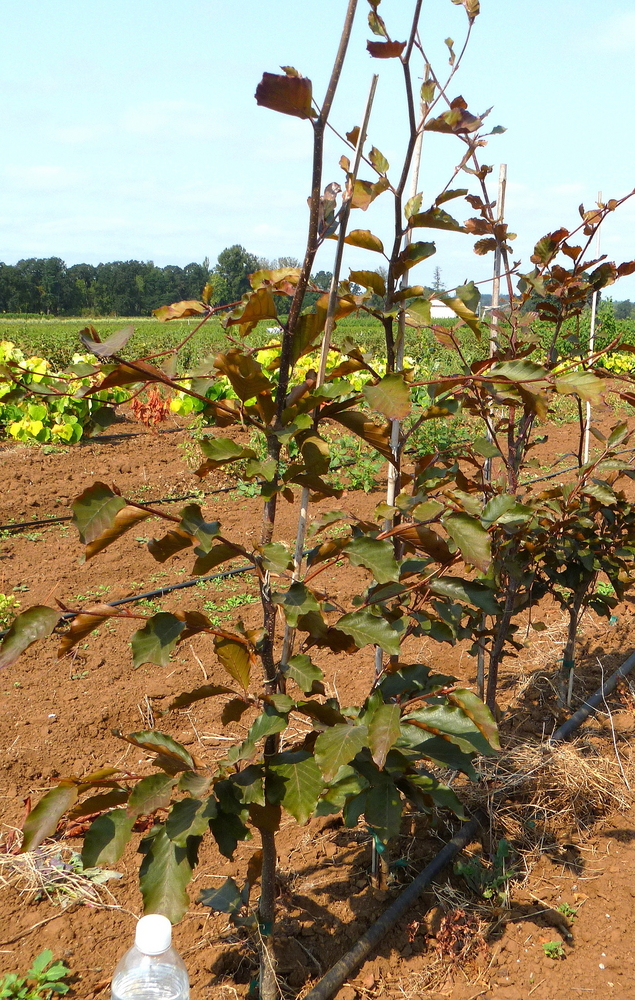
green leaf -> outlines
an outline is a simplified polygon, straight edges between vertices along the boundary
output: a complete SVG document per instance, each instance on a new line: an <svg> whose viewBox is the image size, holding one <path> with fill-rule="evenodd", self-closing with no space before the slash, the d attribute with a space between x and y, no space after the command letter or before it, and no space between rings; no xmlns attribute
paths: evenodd
<svg viewBox="0 0 635 1000"><path fill-rule="evenodd" d="M493 751L490 745L482 734L480 730L458 705L441 704L422 708L410 713L401 720L404 727L411 726L425 730L436 736L441 736L456 744L462 750L467 753L473 750L486 755L491 755Z"/></svg>
<svg viewBox="0 0 635 1000"><path fill-rule="evenodd" d="M357 566L362 565L371 571L376 581L380 584L399 581L399 567L395 558L393 545L387 540L378 540L363 535L352 540L348 545L345 550L352 565Z"/></svg>
<svg viewBox="0 0 635 1000"><path fill-rule="evenodd" d="M507 381L518 383L527 382L534 383L529 387L534 391L545 386L548 375L547 370L542 366L526 359L515 360L497 363L484 373L489 378L496 379L503 378Z"/></svg>
<svg viewBox="0 0 635 1000"><path fill-rule="evenodd" d="M191 879L196 859L192 850L174 843L168 838L165 828L161 827L157 832L144 838L138 850L145 855L140 868L140 886L143 898L145 913L161 913L174 923L178 922L189 908L189 900L186 888Z"/></svg>
<svg viewBox="0 0 635 1000"><path fill-rule="evenodd" d="M293 560L286 546L283 543L277 542L262 545L261 552L264 568L271 572L280 574L293 567Z"/></svg>
<svg viewBox="0 0 635 1000"><path fill-rule="evenodd" d="M399 834L402 810L401 798L391 778L387 775L380 775L380 780L371 786L366 795L366 801L364 813L367 822L382 843L386 844L389 840Z"/></svg>
<svg viewBox="0 0 635 1000"><path fill-rule="evenodd" d="M400 707L396 704L384 704L379 706L373 715L368 727L368 744L374 761L379 769L383 768L386 760L386 756L397 740L400 734Z"/></svg>
<svg viewBox="0 0 635 1000"><path fill-rule="evenodd" d="M603 383L601 379L589 372L577 371L579 372L569 372L555 379L555 385L556 391L560 394L574 394L578 396L583 400L593 404L599 403L601 399L601 394Z"/></svg>
<svg viewBox="0 0 635 1000"><path fill-rule="evenodd" d="M279 753L271 759L270 766L272 771L284 780L284 793L281 804L300 824L304 824L314 812L318 799L324 788L324 779L313 754L305 751Z"/></svg>
<svg viewBox="0 0 635 1000"><path fill-rule="evenodd" d="M282 731L286 728L288 719L286 714L282 714L278 712L271 706L266 706L264 710L256 719L250 728L247 738L249 742L254 743L258 740Z"/></svg>
<svg viewBox="0 0 635 1000"><path fill-rule="evenodd" d="M422 213L414 213L408 220L409 226L413 228L418 227L439 229L466 233L467 229L459 224L456 220L443 210L435 206L428 210Z"/></svg>
<svg viewBox="0 0 635 1000"><path fill-rule="evenodd" d="M290 658L287 664L282 666L283 672L296 683L305 695L318 694L324 694L324 688L323 684L324 676L322 670L312 662L308 655L299 654Z"/></svg>
<svg viewBox="0 0 635 1000"><path fill-rule="evenodd" d="M78 530L82 542L87 544L95 540L107 530L113 527L117 512L127 505L124 498L116 494L105 484L101 482L96 482L76 498L71 505L73 512L73 522Z"/></svg>
<svg viewBox="0 0 635 1000"><path fill-rule="evenodd" d="M436 253L436 245L431 242L427 242L415 241L407 245L398 256L394 265L394 272L396 277L401 277L405 272L424 260L427 259ZM409 223L412 224L412 218Z"/></svg>
<svg viewBox="0 0 635 1000"><path fill-rule="evenodd" d="M370 406L390 419L403 420L408 416L411 406L409 387L401 374L393 373L385 376L375 385L368 385L363 386L363 392Z"/></svg>
<svg viewBox="0 0 635 1000"><path fill-rule="evenodd" d="M225 464L242 459L256 459L256 453L250 448L246 448L227 438L213 438L209 437L198 441L206 460L199 468L196 474L202 477Z"/></svg>
<svg viewBox="0 0 635 1000"><path fill-rule="evenodd" d="M450 809L461 821L466 819L464 808L453 790L429 774L420 774L418 775L408 775L406 781L408 785L414 786L415 792L415 802L418 793L433 801L438 808ZM409 790L405 790L407 795Z"/></svg>
<svg viewBox="0 0 635 1000"><path fill-rule="evenodd" d="M185 692L178 696L169 703L168 707L168 711L173 711L177 709L186 707L198 701L224 694L233 694L237 693L233 689L223 685L212 684L208 684L197 688L189 692Z"/></svg>
<svg viewBox="0 0 635 1000"><path fill-rule="evenodd" d="M444 576L430 581L429 586L430 591L434 594L448 598L453 601L460 601L477 607L491 615L496 616L500 614L500 608L496 600L492 589L478 582L468 581L458 577Z"/></svg>
<svg viewBox="0 0 635 1000"><path fill-rule="evenodd" d="M238 398L244 402L255 397L260 393L271 392L273 385L263 372L261 364L251 355L235 349L216 355L214 364L229 380ZM272 294L268 288L260 288L244 297L242 305L230 313L223 321L224 325L252 322L256 319L277 318ZM266 301L266 307L262 315L259 311Z"/></svg>
<svg viewBox="0 0 635 1000"><path fill-rule="evenodd" d="M468 717L478 728L490 745L496 749L500 749L500 744L498 730L495 720L489 708L471 691L467 689L456 689L448 694L448 701L462 709Z"/></svg>
<svg viewBox="0 0 635 1000"><path fill-rule="evenodd" d="M217 538L220 531L220 525L219 521L205 522L199 504L190 504L181 510L181 522L179 528L196 539L199 543L194 551L197 556L202 556L209 553L213 540Z"/></svg>
<svg viewBox="0 0 635 1000"><path fill-rule="evenodd" d="M202 890L198 898L197 902L209 907L216 912L226 913L232 916L239 913L243 905L243 900L241 892L236 882L229 876L224 883L217 889L212 888Z"/></svg>
<svg viewBox="0 0 635 1000"><path fill-rule="evenodd" d="M587 483L580 489L583 494L591 496L596 499L601 503L605 505L612 505L616 503L617 499L616 495L606 482L594 478L591 483Z"/></svg>
<svg viewBox="0 0 635 1000"><path fill-rule="evenodd" d="M141 779L135 786L130 795L127 808L128 815L136 819L139 815L149 815L159 808L166 808L170 803L172 791L177 781L176 777L162 773L157 773Z"/></svg>
<svg viewBox="0 0 635 1000"><path fill-rule="evenodd" d="M86 833L82 850L82 861L85 868L116 864L122 854L131 836L134 819L128 815L125 809L117 809L96 818L91 825Z"/></svg>
<svg viewBox="0 0 635 1000"><path fill-rule="evenodd" d="M186 798L174 803L165 822L166 833L170 840L179 846L183 847L187 846L187 840L190 836L199 837L203 836L209 828L209 822L217 815L216 802L213 796L209 796L205 801L190 798Z"/></svg>
<svg viewBox="0 0 635 1000"><path fill-rule="evenodd" d="M239 841L252 838L250 832L237 814L219 811L216 817L210 821L210 827L221 854L231 860L234 852Z"/></svg>
<svg viewBox="0 0 635 1000"><path fill-rule="evenodd" d="M436 297L447 306L478 335L480 335L480 324L478 316L467 306L459 296L450 296L439 292Z"/></svg>
<svg viewBox="0 0 635 1000"><path fill-rule="evenodd" d="M491 538L478 519L472 517L467 514L458 513L443 518L442 522L445 529L458 547L465 562L476 567L483 572L487 571L491 563Z"/></svg>
<svg viewBox="0 0 635 1000"><path fill-rule="evenodd" d="M237 553L235 547L229 545L224 543L218 543L212 547L207 554L197 559L191 571L192 576L206 575L213 568L236 557Z"/></svg>
<svg viewBox="0 0 635 1000"><path fill-rule="evenodd" d="M333 779L340 767L350 763L355 757L368 743L368 727L364 725L353 726L345 723L335 725L319 735L315 744L315 759L326 781Z"/></svg>
<svg viewBox="0 0 635 1000"><path fill-rule="evenodd" d="M174 649L181 633L186 627L185 623L172 614L165 612L159 612L148 619L147 624L133 634L131 641L133 656L133 664L135 668L147 663L151 663L161 666L166 666L169 662L171 653Z"/></svg>
<svg viewBox="0 0 635 1000"><path fill-rule="evenodd" d="M252 656L248 647L244 641L239 641L238 637L234 638L228 635L223 637L214 636L214 649L217 656L227 673L242 686L244 690L248 689L252 663Z"/></svg>
<svg viewBox="0 0 635 1000"><path fill-rule="evenodd" d="M389 169L389 164L387 160L377 148L373 146L370 151L369 156L369 160L378 173L383 175L386 174Z"/></svg>
<svg viewBox="0 0 635 1000"><path fill-rule="evenodd" d="M0 645L0 668L11 665L20 655L26 649L35 642L51 634L61 617L60 613L46 606L35 605L16 617Z"/></svg>
<svg viewBox="0 0 635 1000"><path fill-rule="evenodd" d="M78 788L76 783L71 781L62 781L57 786L46 793L28 815L23 826L23 842L21 848L21 853L31 851L40 845L42 841L54 834L60 819L65 812L74 805L78 797Z"/></svg>
<svg viewBox="0 0 635 1000"><path fill-rule="evenodd" d="M511 527L517 527L527 523L533 516L534 512L530 507L517 503L511 495L501 494L492 498L483 509L481 519L484 526L488 527L494 524L502 524Z"/></svg>
<svg viewBox="0 0 635 1000"><path fill-rule="evenodd" d="M361 648L368 644L378 645L386 652L392 655L398 655L400 647L399 634L385 619L373 615L368 611L364 610L350 613L340 618L336 624L337 629L352 637L356 645Z"/></svg>
<svg viewBox="0 0 635 1000"><path fill-rule="evenodd" d="M138 747L149 753L153 753L157 755L154 763L170 774L175 774L181 771L195 771L195 761L183 746L167 734L154 730L136 732L125 736L118 730L113 730L113 734L134 746Z"/></svg>
<svg viewBox="0 0 635 1000"><path fill-rule="evenodd" d="M80 804L73 807L68 813L69 819L76 819L119 806L126 802L129 797L129 792L126 788L117 787L105 793L93 795L83 800Z"/></svg>
<svg viewBox="0 0 635 1000"><path fill-rule="evenodd" d="M472 443L471 447L476 453L486 458L500 457L501 453L495 445L485 437L477 437Z"/></svg>
<svg viewBox="0 0 635 1000"><path fill-rule="evenodd" d="M294 628L298 625L298 618L312 611L319 611L319 604L313 593L303 584L299 582L294 582L285 593L275 591L272 595L272 603L281 605L288 625Z"/></svg>
<svg viewBox="0 0 635 1000"><path fill-rule="evenodd" d="M362 270L357 271L350 271L348 280L363 286L363 287L372 289L374 293L383 298L386 294L386 287L384 279L380 274L374 271Z"/></svg>

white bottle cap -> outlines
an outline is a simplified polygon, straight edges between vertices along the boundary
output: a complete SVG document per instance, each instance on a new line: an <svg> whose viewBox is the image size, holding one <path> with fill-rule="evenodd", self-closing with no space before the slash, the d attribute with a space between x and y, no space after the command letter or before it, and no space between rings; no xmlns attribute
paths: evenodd
<svg viewBox="0 0 635 1000"><path fill-rule="evenodd" d="M172 934L172 928L170 920L161 914L150 914L140 918L137 924L135 936L135 944L139 951L146 955L153 956L163 953L171 946Z"/></svg>

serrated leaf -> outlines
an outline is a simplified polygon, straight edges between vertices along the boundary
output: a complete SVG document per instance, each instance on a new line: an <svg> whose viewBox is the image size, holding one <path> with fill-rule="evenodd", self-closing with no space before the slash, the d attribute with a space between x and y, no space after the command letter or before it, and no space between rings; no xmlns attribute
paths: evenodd
<svg viewBox="0 0 635 1000"><path fill-rule="evenodd" d="M408 221L410 227L415 228L432 228L466 233L467 229L442 209L435 206L424 212L419 212L412 214Z"/></svg>
<svg viewBox="0 0 635 1000"><path fill-rule="evenodd" d="M43 605L36 605L19 614L14 620L0 645L0 668L10 665L19 657L21 653L35 642L50 635L59 621L61 616L60 612Z"/></svg>
<svg viewBox="0 0 635 1000"><path fill-rule="evenodd" d="M447 695L448 701L462 709L471 721L476 725L491 747L500 750L500 743L497 725L490 709L470 690L457 688Z"/></svg>
<svg viewBox="0 0 635 1000"><path fill-rule="evenodd" d="M242 686L245 691L248 687L253 657L244 641L240 641L238 637L234 638L229 636L224 637L214 636L214 649L217 656L227 673Z"/></svg>
<svg viewBox="0 0 635 1000"><path fill-rule="evenodd" d="M183 847L187 846L187 840L190 836L199 837L203 836L209 828L209 821L216 816L216 803L214 797L210 797L203 801L191 798L186 798L174 803L165 822L165 831L170 840L179 846Z"/></svg>
<svg viewBox="0 0 635 1000"><path fill-rule="evenodd" d="M281 605L287 622L290 626L295 628L298 623L298 618L312 611L319 611L319 604L313 593L303 584L299 582L294 582L285 593L275 591L272 595L272 603Z"/></svg>
<svg viewBox="0 0 635 1000"><path fill-rule="evenodd" d="M373 715L369 724L368 743L374 761L378 768L383 769L387 754L397 740L400 734L400 707L396 704L385 704L379 706Z"/></svg>
<svg viewBox="0 0 635 1000"><path fill-rule="evenodd" d="M217 889L212 888L202 890L198 898L197 902L209 907L216 912L226 913L232 916L239 913L243 905L243 901L240 889L235 881L230 877Z"/></svg>
<svg viewBox="0 0 635 1000"><path fill-rule="evenodd" d="M181 633L186 627L185 623L172 614L165 612L159 612L148 619L147 624L133 634L131 641L135 669L145 663L152 663L159 666L166 666L169 662L171 653L175 647Z"/></svg>
<svg viewBox="0 0 635 1000"><path fill-rule="evenodd" d="M283 573L288 569L293 567L293 561L290 553L285 545L279 542L265 544L261 549L262 560L264 568L269 571L278 574Z"/></svg>
<svg viewBox="0 0 635 1000"><path fill-rule="evenodd" d="M186 888L191 879L196 858L192 850L175 844L168 838L165 828L161 827L156 833L143 839L139 849L144 856L140 869L140 886L143 898L145 913L161 913L176 924L183 916L189 907L189 900Z"/></svg>
<svg viewBox="0 0 635 1000"><path fill-rule="evenodd" d="M153 516L153 514L125 504L115 515L111 525L100 534L87 544L83 554L82 561L87 561L103 550L137 524Z"/></svg>
<svg viewBox="0 0 635 1000"><path fill-rule="evenodd" d="M371 407L390 419L401 420L405 419L410 412L411 405L410 396L410 390L402 375L397 373L385 375L376 385L364 385L363 393Z"/></svg>
<svg viewBox="0 0 635 1000"><path fill-rule="evenodd" d="M136 819L140 815L152 814L157 808L165 808L170 804L172 790L177 780L175 776L163 774L149 775L137 783L131 792L127 808L128 815Z"/></svg>
<svg viewBox="0 0 635 1000"><path fill-rule="evenodd" d="M120 858L131 836L134 819L128 815L125 809L117 809L96 818L91 825L85 835L82 851L82 862L85 868L116 864Z"/></svg>
<svg viewBox="0 0 635 1000"><path fill-rule="evenodd" d="M213 542L217 538L220 531L220 525L219 521L206 522L202 514L199 504L189 504L180 511L181 517L180 529L194 538L198 543L194 551L197 556L203 556L209 552Z"/></svg>
<svg viewBox="0 0 635 1000"><path fill-rule="evenodd" d="M336 624L337 629L352 637L359 649L368 644L379 645L383 650L391 655L398 655L400 648L399 634L385 619L374 616L368 611L356 611L348 614L339 619Z"/></svg>
<svg viewBox="0 0 635 1000"><path fill-rule="evenodd" d="M95 482L78 496L71 505L73 512L73 522L78 530L81 541L85 544L92 542L113 526L117 512L126 506L126 502L124 498L116 494L105 484L101 482Z"/></svg>
<svg viewBox="0 0 635 1000"><path fill-rule="evenodd" d="M65 812L74 805L78 797L78 785L73 781L62 781L54 788L49 790L39 801L26 818L23 827L23 842L20 849L21 853L32 851L46 839L54 834L60 819Z"/></svg>
<svg viewBox="0 0 635 1000"><path fill-rule="evenodd" d="M196 766L193 758L187 750L179 743L168 735L155 730L140 731L125 736L118 730L112 730L115 736L147 752L156 754L155 764L172 774L182 771L194 771Z"/></svg>
<svg viewBox="0 0 635 1000"><path fill-rule="evenodd" d="M368 155L370 162L379 174L385 175L389 169L389 163L385 157L377 148L373 146Z"/></svg>
<svg viewBox="0 0 635 1000"><path fill-rule="evenodd" d="M284 781L284 793L281 805L301 824L305 824L314 812L318 799L324 788L324 779L313 755L306 751L280 753L271 759L270 769Z"/></svg>
<svg viewBox="0 0 635 1000"><path fill-rule="evenodd" d="M315 117L316 113L312 106L312 86L310 80L299 76L264 73L261 81L257 87L255 97L258 104L276 111L304 119Z"/></svg>
<svg viewBox="0 0 635 1000"><path fill-rule="evenodd" d="M134 326L128 325L112 334L104 341L100 341L98 334L94 327L90 326L80 331L79 337L86 349L96 356L102 358L108 358L115 354L120 352L134 333Z"/></svg>
<svg viewBox="0 0 635 1000"><path fill-rule="evenodd" d="M287 664L282 666L284 673L295 682L305 695L318 694L324 694L324 688L323 684L324 676L322 670L312 662L308 655L299 654L290 658Z"/></svg>
<svg viewBox="0 0 635 1000"><path fill-rule="evenodd" d="M369 788L366 794L364 813L367 822L381 842L385 844L391 839L399 834L402 810L402 803L400 795L391 778L386 775L381 775L380 780Z"/></svg>
<svg viewBox="0 0 635 1000"><path fill-rule="evenodd" d="M370 570L378 583L397 582L399 578L399 567L395 558L393 545L387 540L378 540L363 535L350 541L345 550L351 564L355 566L361 565Z"/></svg>
<svg viewBox="0 0 635 1000"><path fill-rule="evenodd" d="M368 727L364 725L352 726L345 723L335 725L319 735L315 743L314 756L325 780L328 781L335 777L340 767L350 763L355 757L368 743Z"/></svg>
<svg viewBox="0 0 635 1000"><path fill-rule="evenodd" d="M442 522L444 527L457 546L465 562L486 573L491 563L491 538L478 519L462 513L457 513L444 518Z"/></svg>

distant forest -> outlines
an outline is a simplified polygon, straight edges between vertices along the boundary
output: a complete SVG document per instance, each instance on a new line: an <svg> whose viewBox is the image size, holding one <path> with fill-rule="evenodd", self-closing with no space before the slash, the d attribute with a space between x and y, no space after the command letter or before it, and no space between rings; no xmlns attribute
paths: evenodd
<svg viewBox="0 0 635 1000"><path fill-rule="evenodd" d="M238 244L221 251L213 267L207 258L201 263L192 262L183 267L172 265L158 267L151 261L117 261L95 265L79 264L68 266L58 257L25 259L11 265L0 262L0 315L109 316L148 316L159 306L186 299L199 299L205 284L210 283L214 289L212 300L217 306L237 301L250 288L248 275L261 268L299 266L299 262L291 256L268 260L253 255ZM635 318L635 303L627 300L612 303L615 319ZM321 271L311 277L319 288L328 289L331 278L330 272ZM435 274L435 289L442 290L438 268ZM482 295L482 303L487 306L491 300L490 295Z"/></svg>

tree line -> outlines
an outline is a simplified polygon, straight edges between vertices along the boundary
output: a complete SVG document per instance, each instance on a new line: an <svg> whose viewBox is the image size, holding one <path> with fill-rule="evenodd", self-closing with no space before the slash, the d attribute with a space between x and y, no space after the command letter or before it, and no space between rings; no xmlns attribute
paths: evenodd
<svg viewBox="0 0 635 1000"><path fill-rule="evenodd" d="M68 266L60 257L23 259L14 264L0 263L0 314L39 314L65 316L146 316L163 304L190 299L199 299L205 284L212 284L214 304L223 305L236 301L250 288L248 275L262 267L297 266L296 258L284 257L272 261L257 257L238 244L221 251L213 268L207 258L201 263L192 262L183 267L171 264L161 268L150 261L117 261L95 265L81 263ZM331 275L322 272L316 277L321 287L327 287Z"/></svg>

